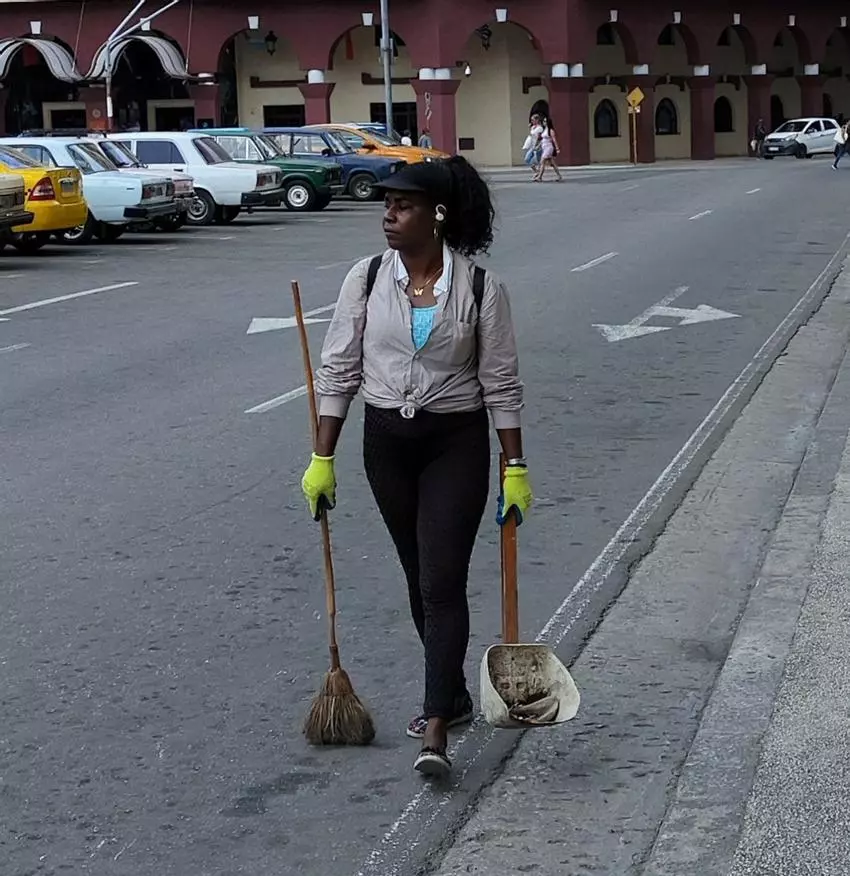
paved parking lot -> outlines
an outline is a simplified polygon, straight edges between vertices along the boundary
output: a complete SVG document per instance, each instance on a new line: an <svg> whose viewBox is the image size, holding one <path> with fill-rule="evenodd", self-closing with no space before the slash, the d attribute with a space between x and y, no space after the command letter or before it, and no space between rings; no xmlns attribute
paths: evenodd
<svg viewBox="0 0 850 876"><path fill-rule="evenodd" d="M402 733L420 698L419 652L406 609L406 593L359 464L359 416L353 416L338 451L339 503L333 522L339 577L343 661L379 723L378 742L366 751L310 751L299 735L300 723L326 667L318 533L306 517L298 486L309 445L298 340L290 321L275 328L265 320L291 318L290 279L301 280L315 355L342 277L354 259L381 250L380 206L340 204L318 214L257 213L225 227L123 237L116 245L47 249L38 258L0 254L0 458L3 606L0 635L4 714L0 758L6 827L0 845L10 873L222 874L409 874L440 848L511 746L475 727L459 743L457 784L448 791L423 790L410 767L415 749ZM527 637L547 628L570 661L622 583L627 557L615 549L623 523L632 521L637 542L652 535L632 513L664 478L695 431L718 427L716 406L847 241L840 176L816 162L736 162L571 174L565 183L532 186L519 174L500 175L495 183L501 230L488 265L510 283L527 394L527 448L539 503L521 534L521 625ZM498 629L496 529L487 516L473 564L470 672ZM579 601L563 603L578 580L587 584Z"/></svg>

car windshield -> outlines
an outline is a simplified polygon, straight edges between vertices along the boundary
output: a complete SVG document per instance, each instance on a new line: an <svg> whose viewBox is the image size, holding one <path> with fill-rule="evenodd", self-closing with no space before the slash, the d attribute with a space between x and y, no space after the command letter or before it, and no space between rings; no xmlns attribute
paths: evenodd
<svg viewBox="0 0 850 876"><path fill-rule="evenodd" d="M803 131L809 123L804 120L793 120L785 123L777 129L776 133L782 134L783 133L799 133Z"/></svg>
<svg viewBox="0 0 850 876"><path fill-rule="evenodd" d="M253 140L265 159L270 159L278 158L283 154L271 138L264 135L259 135L253 136Z"/></svg>
<svg viewBox="0 0 850 876"><path fill-rule="evenodd" d="M43 166L25 154L11 147L0 146L0 161L8 167L15 169L34 169Z"/></svg>
<svg viewBox="0 0 850 876"><path fill-rule="evenodd" d="M327 131L325 132L326 141L335 154L349 154L354 151L340 136L333 132Z"/></svg>
<svg viewBox="0 0 850 876"><path fill-rule="evenodd" d="M395 146L400 144L400 140L396 141L392 138L381 132L373 129L366 129L365 132L372 138L376 140L383 145L388 146Z"/></svg>
<svg viewBox="0 0 850 876"><path fill-rule="evenodd" d="M116 170L117 166L93 144L85 143L68 145L68 151L77 167L85 174Z"/></svg>
<svg viewBox="0 0 850 876"><path fill-rule="evenodd" d="M143 166L128 148L121 143L114 141L105 140L97 142L99 147L118 168L140 168Z"/></svg>
<svg viewBox="0 0 850 876"><path fill-rule="evenodd" d="M213 165L233 161L231 157L216 140L210 137L201 137L193 140L195 147L204 160L209 165Z"/></svg>

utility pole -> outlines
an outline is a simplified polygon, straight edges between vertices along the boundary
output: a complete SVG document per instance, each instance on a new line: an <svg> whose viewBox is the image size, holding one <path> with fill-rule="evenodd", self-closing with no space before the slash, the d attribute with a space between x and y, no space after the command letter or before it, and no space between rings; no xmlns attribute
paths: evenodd
<svg viewBox="0 0 850 876"><path fill-rule="evenodd" d="M114 110L112 96L112 85L114 61L113 56L113 50L114 44L138 30L178 3L181 0L172 0L149 16L144 16L136 23L128 27L128 23L140 10L147 0L139 0L130 12L107 38L104 49L106 106L107 122L107 130L111 132L113 127Z"/></svg>
<svg viewBox="0 0 850 876"><path fill-rule="evenodd" d="M381 52L382 56L385 99L386 127L388 136L392 137L393 131L392 69L393 46L389 18L388 0L381 0L380 10L381 20Z"/></svg>

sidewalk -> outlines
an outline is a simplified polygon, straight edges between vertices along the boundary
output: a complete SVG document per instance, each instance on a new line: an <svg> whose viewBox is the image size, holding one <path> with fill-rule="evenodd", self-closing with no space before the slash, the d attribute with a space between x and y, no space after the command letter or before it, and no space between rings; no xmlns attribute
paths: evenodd
<svg viewBox="0 0 850 876"><path fill-rule="evenodd" d="M850 585L847 571L850 561L850 358L850 274L847 264L818 312L798 332L745 408L650 552L634 569L626 589L605 617L572 669L583 696L581 714L564 730L527 732L434 873L442 875L532 873L536 876L621 876L842 876L850 872Z"/></svg>

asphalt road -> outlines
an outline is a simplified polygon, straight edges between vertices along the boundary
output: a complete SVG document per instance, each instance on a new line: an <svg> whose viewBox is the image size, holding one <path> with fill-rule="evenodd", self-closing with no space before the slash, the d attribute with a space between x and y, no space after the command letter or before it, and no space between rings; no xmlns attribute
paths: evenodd
<svg viewBox="0 0 850 876"><path fill-rule="evenodd" d="M488 781L510 748L475 729L460 746L456 787L426 791L410 768L416 747L402 732L421 699L421 662L399 570L368 491L359 460L359 406L354 409L338 452L339 506L333 517L343 662L379 724L377 743L367 750L309 750L299 725L327 666L318 532L305 513L298 485L308 450L308 422L296 333L290 328L248 335L252 319L292 315L288 280L300 278L307 309L328 308L351 260L382 248L378 207L342 206L315 215L263 214L217 229L125 238L116 245L44 252L38 259L0 255L0 476L0 666L0 871L5 875L80 873L173 876L413 874ZM816 162L736 162L576 174L565 184L530 185L517 175L497 177L501 232L487 265L509 281L527 391L526 444L539 504L521 532L521 626L527 639L536 636L690 436L846 241L842 174ZM488 515L473 563L470 674L499 629L497 532ZM569 661L616 591L613 584L562 629L564 658ZM324 329L310 328L316 355Z"/></svg>

